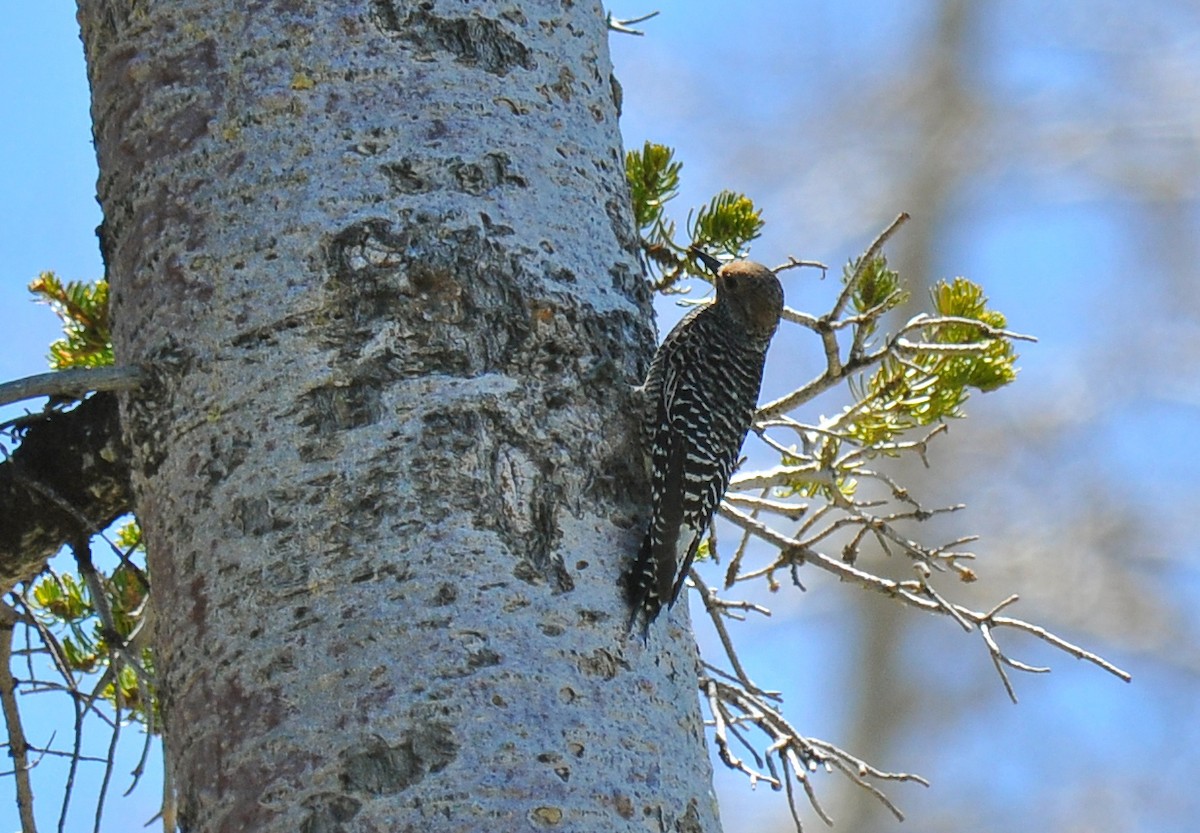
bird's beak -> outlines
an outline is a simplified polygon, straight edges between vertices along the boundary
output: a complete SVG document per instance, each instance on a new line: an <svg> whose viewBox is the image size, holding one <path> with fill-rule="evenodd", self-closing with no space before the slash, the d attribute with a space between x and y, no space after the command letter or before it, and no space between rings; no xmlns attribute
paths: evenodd
<svg viewBox="0 0 1200 833"><path fill-rule="evenodd" d="M693 246L688 250L691 254L702 262L705 267L715 275L723 264L719 259L698 248Z"/></svg>

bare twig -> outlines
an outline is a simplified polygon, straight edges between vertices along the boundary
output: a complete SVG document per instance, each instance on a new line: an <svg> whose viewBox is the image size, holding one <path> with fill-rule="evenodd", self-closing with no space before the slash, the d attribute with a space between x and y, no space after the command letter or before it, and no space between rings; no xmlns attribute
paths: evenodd
<svg viewBox="0 0 1200 833"><path fill-rule="evenodd" d="M120 737L122 698L120 686L114 681L115 716L114 727L111 734L104 764L104 768L95 809L93 833L100 833L103 811L114 767L116 748Z"/></svg>
<svg viewBox="0 0 1200 833"><path fill-rule="evenodd" d="M696 570L692 569L689 574L699 593L724 649L731 666L739 682L749 691L761 694L762 690L750 680L738 656L723 619L726 614L726 608L717 602L715 591L709 588L700 578ZM765 611L768 616L770 611Z"/></svg>
<svg viewBox="0 0 1200 833"><path fill-rule="evenodd" d="M852 296L855 288L865 273L867 267L878 255L888 240L910 217L906 212L902 212L880 234L857 260L855 264L855 271L847 281L829 316L831 319L839 317Z"/></svg>
<svg viewBox="0 0 1200 833"><path fill-rule="evenodd" d="M909 773L893 773L877 769L833 744L801 735L774 706L736 682L724 682L702 674L698 682L708 704L719 756L727 766L746 775L753 785L761 781L777 790L786 789L794 822L798 831L803 829L794 804L794 792L789 784L793 779L803 787L813 809L828 825L833 821L818 801L808 775L821 768L838 770L858 786L873 794L899 821L905 818L900 810L873 781L910 781L929 786L925 778ZM767 765L768 773L753 769L730 751L728 735L741 725L753 725L768 739L765 758L759 765ZM776 757L782 766L782 772L775 765Z"/></svg>
<svg viewBox="0 0 1200 833"><path fill-rule="evenodd" d="M782 786L777 778L753 770L731 751L727 736L728 728L727 711L719 695L720 683L711 678L700 677L701 691L707 696L714 729L714 737L720 758L725 765L734 770L743 772L751 781L752 786L761 780L767 782L777 789Z"/></svg>
<svg viewBox="0 0 1200 833"><path fill-rule="evenodd" d="M71 798L74 792L74 785L79 763L82 759L81 751L84 719L87 711L78 696L73 696L71 700L75 711L73 750L70 759L68 771L58 823L58 833L63 833L65 826Z"/></svg>
<svg viewBox="0 0 1200 833"><path fill-rule="evenodd" d="M896 599L920 610L948 615L961 623L966 622L974 629L987 625L989 638L984 641L998 668L1002 665L1029 671L1039 670L1014 661L1002 652L992 636L994 628L1005 627L1031 634L1044 642L1077 658L1087 661L1127 682L1131 679L1131 675L1098 655L1077 646L1039 626L1022 620L996 614L996 610L1015 601L1012 597L990 612L980 612L929 594L928 584L922 581L900 582L880 577L823 554L795 539L778 532L728 505L722 505L722 516L778 548L781 553L776 561L767 567L738 576L739 582L791 566L797 560L828 572L843 580Z"/></svg>
<svg viewBox="0 0 1200 833"><path fill-rule="evenodd" d="M778 487L792 487L801 482L812 482L825 479L825 474L815 462L795 465L782 465L756 472L735 475L732 479L730 488L739 490Z"/></svg>
<svg viewBox="0 0 1200 833"><path fill-rule="evenodd" d="M1034 336L991 326L980 319L956 316L934 316L927 313L919 313L912 318L900 329L892 337L897 340L913 330L951 325L964 325L974 327L984 336L989 339L1003 339L1017 340L1036 343L1038 339Z"/></svg>
<svg viewBox="0 0 1200 833"><path fill-rule="evenodd" d="M95 368L74 368L36 375L0 384L0 406L41 396L65 396L79 398L92 391L122 391L136 389L143 383L145 376L139 368L124 366Z"/></svg>
<svg viewBox="0 0 1200 833"><path fill-rule="evenodd" d="M770 271L777 273L790 269L797 268L815 268L821 270L823 280L828 271L828 266L819 261L798 259L793 256L789 256L788 261L785 263L775 267Z"/></svg>
<svg viewBox="0 0 1200 833"><path fill-rule="evenodd" d="M808 505L781 501L770 500L763 497L757 497L749 495L736 493L726 493L725 500L734 505L743 506L756 511L773 513L791 520L799 520L808 510Z"/></svg>
<svg viewBox="0 0 1200 833"><path fill-rule="evenodd" d="M133 669L146 719L146 737L141 756L133 772L133 786L140 780L153 738L153 693L150 679L137 654L144 640L148 622L144 613L125 640L118 629L105 580L93 564L90 536L81 530L70 544L93 611L99 622L99 630L107 649L107 663L88 695L80 691L81 680L76 676L57 638L30 610L30 604L24 595L13 595L14 600L25 612L16 614L36 631L40 646L35 650L48 654L63 683L35 679L32 674L23 689L28 692L59 691L69 694L75 712L73 748L69 751L44 750L45 754L62 755L70 759L58 822L59 833L65 829L79 765L85 762L103 763L104 770L95 810L95 830L99 828L108 791L111 785L116 745L120 742L121 724L126 707L120 675L123 665ZM106 756L98 758L82 754L84 720L90 712L109 725L110 734ZM97 707L109 685L114 687L115 713L111 718ZM110 541L108 543L139 580L144 580L144 574L129 560L129 555ZM48 498L69 507L68 503L50 489L46 488ZM72 630L78 630L78 623L69 623ZM67 509L79 519L79 512ZM82 528L87 519L81 519Z"/></svg>
<svg viewBox="0 0 1200 833"><path fill-rule="evenodd" d="M8 605L0 602L0 700L7 727L9 754L13 760L18 809L22 833L36 833L36 824L34 814L34 799L29 774L31 766L28 755L29 747L22 726L20 713L16 700L16 683L11 672L12 642L18 617L16 611Z"/></svg>
<svg viewBox="0 0 1200 833"><path fill-rule="evenodd" d="M827 314L818 319L810 319L811 324L801 318L799 314L787 317L813 329L821 338L826 360L826 368L820 375L788 394L760 407L756 413L756 421L776 418L823 393L848 378L883 360L889 353L888 347L884 346L870 353L855 353L843 361L832 318Z"/></svg>
<svg viewBox="0 0 1200 833"><path fill-rule="evenodd" d="M609 30L631 35L640 36L644 35L643 31L631 28L635 24L641 23L653 18L660 14L658 10L637 17L628 19L617 19L612 16L611 13L607 15L607 25Z"/></svg>

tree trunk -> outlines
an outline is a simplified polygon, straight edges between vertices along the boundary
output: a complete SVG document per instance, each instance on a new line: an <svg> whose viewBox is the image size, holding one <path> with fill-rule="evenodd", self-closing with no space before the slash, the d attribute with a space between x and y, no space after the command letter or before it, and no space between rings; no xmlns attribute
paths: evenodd
<svg viewBox="0 0 1200 833"><path fill-rule="evenodd" d="M626 638L618 575L638 547L646 498L628 387L643 371L652 345L649 299L635 257L602 9L592 2L449 3L80 0L105 221L100 235L112 289L117 362L146 365L156 377L150 391L125 397L121 416L132 450L136 508L149 547L168 766L175 778L184 830L715 830L717 825L695 689L695 656L688 627L659 627L647 648Z"/></svg>

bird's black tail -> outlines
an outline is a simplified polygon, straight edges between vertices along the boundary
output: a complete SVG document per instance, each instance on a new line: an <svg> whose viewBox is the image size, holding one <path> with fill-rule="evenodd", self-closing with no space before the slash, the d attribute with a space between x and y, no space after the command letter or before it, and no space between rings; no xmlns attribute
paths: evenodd
<svg viewBox="0 0 1200 833"><path fill-rule="evenodd" d="M641 633L643 640L647 639L649 627L661 612L671 591L674 577L672 570L665 583L667 593L663 592L664 581L662 574L665 561L673 567L673 559L662 559L656 554L652 535L647 534L643 540L637 559L627 572L625 578L626 597L631 611L627 630L633 632L640 617L642 621Z"/></svg>

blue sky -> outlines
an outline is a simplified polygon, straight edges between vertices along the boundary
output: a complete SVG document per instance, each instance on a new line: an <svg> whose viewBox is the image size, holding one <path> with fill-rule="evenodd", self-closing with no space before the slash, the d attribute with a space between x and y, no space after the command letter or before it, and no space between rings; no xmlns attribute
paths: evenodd
<svg viewBox="0 0 1200 833"><path fill-rule="evenodd" d="M0 355L0 377L13 378L46 370L44 346L57 335L57 320L32 304L24 286L42 270L52 269L65 279L92 280L100 276L102 267L94 233L101 217L95 198L95 159L91 145L88 90L73 4L54 0L10 17L0 35L0 67L6 80L0 90L0 108L7 128L0 132L0 162L4 197L0 249L3 277L0 281L0 305L6 330L21 346Z"/></svg>
<svg viewBox="0 0 1200 833"><path fill-rule="evenodd" d="M614 61L625 92L624 136L632 148L648 138L675 146L685 165L680 205L696 205L720 188L748 191L763 207L769 228L752 253L770 264L792 255L819 258L838 269L902 208L938 226L934 276L966 274L981 282L1015 329L1038 334L1040 344L1022 347L1022 377L1013 389L973 400L968 419L934 455L935 465L973 469L961 486L971 501L964 532L983 531L982 557L1004 558L1005 543L1024 529L1064 537L1040 541L1047 554L1080 549L1080 575L1123 575L1093 567L1073 538L1113 541L1079 497L1132 514L1127 568L1156 603L1111 608L1112 639L1095 632L1095 617L1063 615L1055 627L1136 671L1130 687L1068 658L1018 640L1018 655L1055 666L1050 676L1016 678L1021 705L1008 705L979 644L947 623L923 618L905 634L904 662L930 703L883 767L919 771L935 780L931 790L897 786L890 791L911 818L900 830L952 829L942 813L977 795L979 831L1066 830L1082 808L1109 807L1114 830L1189 831L1200 809L1187 776L1200 762L1195 609L1200 595L1196 544L1187 531L1200 488L1195 468L1200 387L1195 372L1198 313L1195 277L1164 278L1170 263L1154 246L1163 207L1119 179L1136 173L1182 184L1194 180L1195 137L1176 138L1200 102L1200 75L1190 61L1200 30L1186 4L1154 3L1160 25L1138 17L1094 24L1060 9L1052 22L1037 3L991 4L962 80L985 100L1005 132L980 135L960 152L982 172L955 190L944 217L930 218L887 183L901 180L912 160L901 151L909 114L928 100L871 99L864 93L920 64L934 4L863 3L761 2L736 11L717 2L664 2L642 38L614 36ZM9 13L0 38L0 267L0 314L11 348L0 353L0 380L44 371L46 347L59 331L52 313L30 301L24 286L43 269L70 280L94 280L102 270L93 233L98 221L86 82L72 3L48 0ZM858 626L844 589L815 577L799 600L774 598L775 620L752 628L758 644L746 657L760 683L788 691L789 715L807 731L838 743L849 730ZM782 816L781 797L719 772L718 789L729 833L741 833ZM106 830L133 830L156 811L156 771L130 799L118 800L140 748L130 731L111 795ZM813 345L800 334L785 335L772 356L768 389L787 390L789 368L816 369ZM26 697L26 730L35 742L46 742L54 724L44 698ZM69 829L89 829L98 768L86 768ZM1188 195L1167 216L1180 218L1184 255L1199 237L1196 199ZM1036 600L1035 578L999 571L994 597L1016 590ZM789 304L816 304L829 289L810 280L788 286ZM0 833L17 828L10 779L0 780ZM1154 37L1153 59L1141 64L1109 46ZM52 796L62 776L49 758L37 768L39 795ZM963 714L936 715L946 691L970 700ZM887 115L865 139L853 130L871 107ZM1053 518L1078 511L1088 528L1052 527ZM680 313L666 300L659 305L661 331ZM57 799L43 802L42 826L52 828ZM633 17L652 8L624 3L613 14ZM1115 605L1112 587L1096 590L1095 604ZM1087 122L1078 134L1060 129L1074 118ZM1065 154L1071 140L1093 150ZM1012 146L1023 148L1018 161L1005 161ZM817 779L825 795L837 782ZM988 454L998 436L1005 451Z"/></svg>

